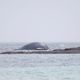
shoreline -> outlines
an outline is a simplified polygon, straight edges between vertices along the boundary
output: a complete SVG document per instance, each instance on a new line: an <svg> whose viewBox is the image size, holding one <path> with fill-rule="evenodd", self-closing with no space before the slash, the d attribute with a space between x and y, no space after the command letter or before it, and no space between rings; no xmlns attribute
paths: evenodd
<svg viewBox="0 0 80 80"><path fill-rule="evenodd" d="M73 51L8 51L0 53L1 54L80 54L80 50L77 50Z"/></svg>
<svg viewBox="0 0 80 80"><path fill-rule="evenodd" d="M20 49L8 51L2 52L0 54L77 54L75 53L80 54L80 47L75 47L77 48L71 48L59 49L49 50L51 49L45 50L23 50L25 49L22 50Z"/></svg>

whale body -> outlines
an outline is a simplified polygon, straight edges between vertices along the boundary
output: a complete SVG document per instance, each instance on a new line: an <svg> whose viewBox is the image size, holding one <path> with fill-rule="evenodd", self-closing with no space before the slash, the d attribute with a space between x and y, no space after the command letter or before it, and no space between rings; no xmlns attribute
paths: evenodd
<svg viewBox="0 0 80 80"><path fill-rule="evenodd" d="M39 42L34 42L30 43L22 47L21 50L48 50L49 49L47 45Z"/></svg>

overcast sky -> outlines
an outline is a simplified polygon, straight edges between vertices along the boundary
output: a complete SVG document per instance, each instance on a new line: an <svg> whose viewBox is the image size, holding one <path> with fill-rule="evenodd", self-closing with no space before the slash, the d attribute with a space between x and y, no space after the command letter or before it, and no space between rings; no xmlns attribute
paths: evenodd
<svg viewBox="0 0 80 80"><path fill-rule="evenodd" d="M80 42L80 0L0 0L0 42L31 42L35 41L48 42Z"/></svg>

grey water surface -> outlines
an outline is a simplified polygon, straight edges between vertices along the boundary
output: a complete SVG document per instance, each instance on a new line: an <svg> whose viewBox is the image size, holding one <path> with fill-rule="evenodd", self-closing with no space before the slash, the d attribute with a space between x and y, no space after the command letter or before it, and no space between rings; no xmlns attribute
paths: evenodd
<svg viewBox="0 0 80 80"><path fill-rule="evenodd" d="M0 54L0 80L80 80L80 54ZM23 44L19 44L15 45L17 44L13 45L15 44L11 45L9 44L5 45L5 43L2 48L0 45L0 49L1 51L9 49L13 49L18 48L22 46L23 46ZM56 45L55 43L55 47L51 45L48 45L52 48L63 48L65 47L65 44L60 44L60 45L58 44ZM67 43L66 47L70 47L71 46L70 44L68 45ZM75 46L79 46L79 43L78 45L76 44ZM61 47L59 46L61 45Z"/></svg>

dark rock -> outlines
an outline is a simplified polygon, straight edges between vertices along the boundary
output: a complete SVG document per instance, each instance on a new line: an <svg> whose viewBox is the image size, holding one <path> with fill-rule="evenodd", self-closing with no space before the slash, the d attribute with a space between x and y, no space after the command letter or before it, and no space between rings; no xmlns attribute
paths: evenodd
<svg viewBox="0 0 80 80"><path fill-rule="evenodd" d="M80 50L80 47L75 47L73 48L66 48L64 49L65 51L70 50Z"/></svg>
<svg viewBox="0 0 80 80"><path fill-rule="evenodd" d="M28 44L22 47L21 50L48 50L49 49L47 45L37 42L33 42L33 43Z"/></svg>
<svg viewBox="0 0 80 80"><path fill-rule="evenodd" d="M53 52L66 53L80 53L80 47L72 47L74 48L69 48L61 49L57 49L53 50Z"/></svg>

